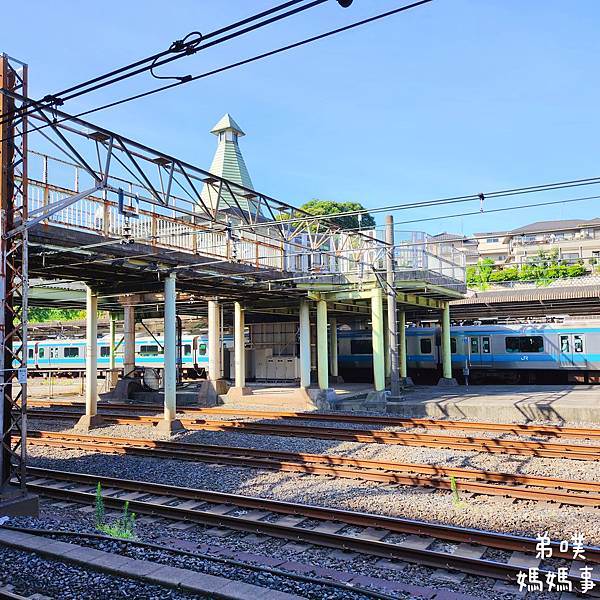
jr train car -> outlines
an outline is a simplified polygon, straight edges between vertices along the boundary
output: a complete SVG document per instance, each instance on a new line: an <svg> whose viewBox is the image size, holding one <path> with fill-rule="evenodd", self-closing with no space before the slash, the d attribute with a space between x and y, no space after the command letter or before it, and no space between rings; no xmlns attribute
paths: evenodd
<svg viewBox="0 0 600 600"><path fill-rule="evenodd" d="M453 373L462 381L467 372L472 382L487 379L516 383L553 382L600 382L600 327L577 322L565 323L505 325L455 326L451 328L451 348ZM407 365L410 375L417 381L430 381L441 372L441 336L439 327L410 327L406 329L407 353ZM372 369L371 331L349 331L338 333L339 344L338 357L340 374L349 379Z"/></svg>
<svg viewBox="0 0 600 600"><path fill-rule="evenodd" d="M85 370L86 346L85 339L50 339L28 343L28 357L27 364L31 374L49 372L59 372L70 373L79 372ZM191 376L201 376L208 367L208 357L207 348L208 340L206 335L199 335L193 336L183 334L181 341L181 361L184 374ZM144 366L162 368L163 364L163 340L160 335L155 338L149 337L136 337L135 349L136 357L136 366ZM98 338L98 367L101 371L109 368L109 360L110 350L108 337ZM123 367L123 349L122 344L118 344L115 359L116 367ZM225 336L224 346L228 347L232 342L231 336Z"/></svg>

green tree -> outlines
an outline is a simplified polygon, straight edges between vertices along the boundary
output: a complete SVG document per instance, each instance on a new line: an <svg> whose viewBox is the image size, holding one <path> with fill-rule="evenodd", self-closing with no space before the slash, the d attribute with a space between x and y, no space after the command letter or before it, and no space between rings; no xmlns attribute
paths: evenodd
<svg viewBox="0 0 600 600"><path fill-rule="evenodd" d="M364 206L357 202L341 202L326 200L312 199L301 206L301 209L312 215L322 215L332 217L330 220L343 229L359 229L359 218L357 214L344 215L343 213L361 211L365 210ZM361 216L360 227L363 229L370 229L374 228L376 224L373 216L364 212Z"/></svg>
<svg viewBox="0 0 600 600"><path fill-rule="evenodd" d="M69 309L43 308L39 307L31 307L28 312L28 318L30 323L54 321L68 321L84 319L85 317L85 310Z"/></svg>
<svg viewBox="0 0 600 600"><path fill-rule="evenodd" d="M480 259L476 265L470 266L467 270L467 284L484 289L486 288L494 269L494 261L489 258L484 259Z"/></svg>

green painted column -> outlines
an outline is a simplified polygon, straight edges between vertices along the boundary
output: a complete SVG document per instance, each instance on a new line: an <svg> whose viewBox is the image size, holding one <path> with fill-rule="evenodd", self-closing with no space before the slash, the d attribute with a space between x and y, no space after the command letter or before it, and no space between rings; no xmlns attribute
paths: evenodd
<svg viewBox="0 0 600 600"><path fill-rule="evenodd" d="M385 368L385 373L386 381L391 379L392 367L391 353L390 342L390 329L389 320L387 315L387 311L383 311L384 333L384 346Z"/></svg>
<svg viewBox="0 0 600 600"><path fill-rule="evenodd" d="M375 391L385 391L385 364L384 341L384 329L382 299L382 291L380 287L372 289L371 304L373 360L374 382Z"/></svg>
<svg viewBox="0 0 600 600"><path fill-rule="evenodd" d="M235 378L235 388L244 388L246 384L245 375L246 377L245 358L245 316L243 307L240 302L234 302L234 356Z"/></svg>
<svg viewBox="0 0 600 600"><path fill-rule="evenodd" d="M336 377L338 376L338 351L337 328L337 318L329 318L330 338L330 346L329 350L330 366L330 370L331 376Z"/></svg>
<svg viewBox="0 0 600 600"><path fill-rule="evenodd" d="M447 301L442 312L441 344L442 358L442 366L443 364L442 375L444 379L452 379L451 352L450 307Z"/></svg>
<svg viewBox="0 0 600 600"><path fill-rule="evenodd" d="M214 383L221 377L221 364L220 317L220 304L215 300L208 300L208 379Z"/></svg>
<svg viewBox="0 0 600 600"><path fill-rule="evenodd" d="M116 335L116 321L117 315L112 311L109 316L109 369L113 371L116 367L116 353L115 349Z"/></svg>
<svg viewBox="0 0 600 600"><path fill-rule="evenodd" d="M164 398L164 420L170 423L176 416L176 391L177 371L176 350L177 346L176 323L176 279L175 275L171 273L164 279L164 365L163 376Z"/></svg>
<svg viewBox="0 0 600 600"><path fill-rule="evenodd" d="M299 331L300 353L300 386L306 388L310 386L311 374L311 354L310 331L310 309L308 300L302 300L300 303L299 318Z"/></svg>
<svg viewBox="0 0 600 600"><path fill-rule="evenodd" d="M88 418L94 417L97 413L97 352L98 342L97 337L98 297L95 291L87 285L86 287L86 392L85 413Z"/></svg>
<svg viewBox="0 0 600 600"><path fill-rule="evenodd" d="M316 325L317 331L317 363L319 388L324 390L329 388L328 357L327 304L323 299L317 302L317 321Z"/></svg>
<svg viewBox="0 0 600 600"><path fill-rule="evenodd" d="M407 363L406 340L406 318L405 311L400 311L398 315L398 322L399 348L399 372L400 378L405 379L407 376Z"/></svg>

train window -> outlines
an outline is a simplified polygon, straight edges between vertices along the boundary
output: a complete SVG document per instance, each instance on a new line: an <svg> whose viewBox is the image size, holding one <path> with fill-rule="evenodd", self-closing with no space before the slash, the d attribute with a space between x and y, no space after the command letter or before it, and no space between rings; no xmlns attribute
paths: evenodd
<svg viewBox="0 0 600 600"><path fill-rule="evenodd" d="M41 346L38 350L38 357L40 358L44 358L45 354L45 349L42 347Z"/></svg>
<svg viewBox="0 0 600 600"><path fill-rule="evenodd" d="M29 348L28 351L28 358L32 359L34 356L34 350L33 348Z"/></svg>
<svg viewBox="0 0 600 600"><path fill-rule="evenodd" d="M570 351L570 340L568 335L564 335L560 336L560 349L561 353L569 353Z"/></svg>
<svg viewBox="0 0 600 600"><path fill-rule="evenodd" d="M139 352L140 356L155 356L159 354L159 349L158 345L141 345L140 348Z"/></svg>
<svg viewBox="0 0 600 600"><path fill-rule="evenodd" d="M431 354L432 352L432 343L431 339L427 338L422 338L420 341L420 353L423 354Z"/></svg>
<svg viewBox="0 0 600 600"><path fill-rule="evenodd" d="M356 355L372 354L372 342L367 339L351 339L351 354Z"/></svg>
<svg viewBox="0 0 600 600"><path fill-rule="evenodd" d="M452 354L456 354L457 350L457 342L456 338L452 337L451 336L450 344L451 348L451 352Z"/></svg>
<svg viewBox="0 0 600 600"><path fill-rule="evenodd" d="M189 344L185 344L183 347L183 354L186 356L190 356L191 354L191 345Z"/></svg>
<svg viewBox="0 0 600 600"><path fill-rule="evenodd" d="M104 346L100 347L100 357L101 357L105 358L110 356L110 347L108 346Z"/></svg>
<svg viewBox="0 0 600 600"><path fill-rule="evenodd" d="M544 351L543 336L523 336L519 337L505 337L505 344L506 352L511 353L536 353Z"/></svg>
<svg viewBox="0 0 600 600"><path fill-rule="evenodd" d="M198 354L204 356L202 355L206 355L207 345L205 344L199 344L198 349Z"/></svg>
<svg viewBox="0 0 600 600"><path fill-rule="evenodd" d="M79 348L75 347L68 347L64 349L64 357L67 358L74 358L79 356Z"/></svg>
<svg viewBox="0 0 600 600"><path fill-rule="evenodd" d="M584 347L583 336L579 335L574 335L573 338L573 351L576 353L583 353L584 351Z"/></svg>
<svg viewBox="0 0 600 600"><path fill-rule="evenodd" d="M479 352L479 339L474 337L471 337L470 341L471 351L472 354L478 354Z"/></svg>
<svg viewBox="0 0 600 600"><path fill-rule="evenodd" d="M482 353L490 354L490 338L488 337L482 337Z"/></svg>

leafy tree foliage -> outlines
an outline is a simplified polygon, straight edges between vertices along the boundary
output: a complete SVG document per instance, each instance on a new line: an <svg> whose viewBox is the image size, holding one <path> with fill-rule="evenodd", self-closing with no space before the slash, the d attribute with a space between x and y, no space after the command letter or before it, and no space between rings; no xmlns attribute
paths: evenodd
<svg viewBox="0 0 600 600"><path fill-rule="evenodd" d="M60 321L68 321L84 319L85 317L85 310L47 308L31 307L28 312L29 322L35 323L37 322Z"/></svg>
<svg viewBox="0 0 600 600"><path fill-rule="evenodd" d="M519 267L515 266L503 268L495 268L493 260L489 259L480 260L477 265L467 267L467 285L483 289L487 288L488 283L514 281L532 281L539 285L546 284L554 280L562 278L581 277L589 272L581 262L569 265L560 259L558 249L553 249L548 251L540 250L536 256L530 262Z"/></svg>
<svg viewBox="0 0 600 600"><path fill-rule="evenodd" d="M344 215L344 213L349 212L361 211L365 210L362 204L355 202L340 202L328 200L312 199L301 206L302 209L313 215L324 215L332 217L330 220L343 229L359 229L359 220L358 215L354 214L350 215ZM360 227L364 229L370 229L375 227L375 220L371 214L363 213L361 219Z"/></svg>

